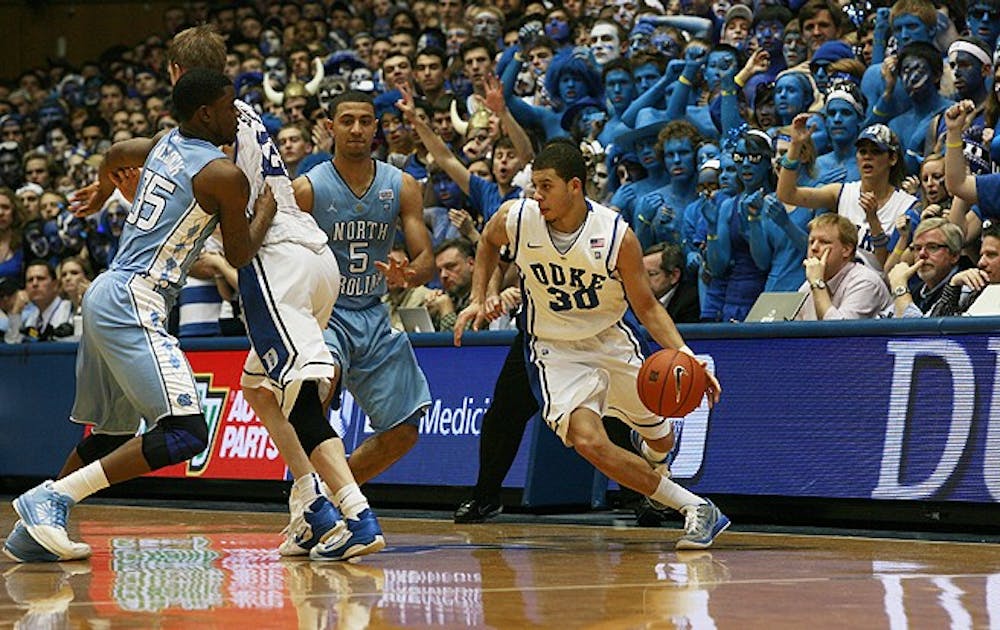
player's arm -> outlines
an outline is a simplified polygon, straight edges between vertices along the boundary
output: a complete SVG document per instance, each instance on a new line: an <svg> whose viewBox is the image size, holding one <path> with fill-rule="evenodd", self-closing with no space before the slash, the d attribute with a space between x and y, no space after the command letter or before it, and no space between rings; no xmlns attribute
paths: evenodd
<svg viewBox="0 0 1000 630"><path fill-rule="evenodd" d="M228 160L218 159L206 165L193 179L194 194L200 206L207 212L218 214L223 237L223 243L225 258L232 266L238 268L247 264L255 254L260 242L252 243L251 227L246 217L246 208L249 200L250 186L243 172ZM267 219L268 226L273 217L273 213L262 212L253 220L258 221Z"/></svg>
<svg viewBox="0 0 1000 630"><path fill-rule="evenodd" d="M656 299L649 284L649 280L642 262L642 256L638 240L630 228L623 239L617 262L617 270L622 280L627 298L634 312L656 342L664 348L671 348L680 350L694 356L693 351L687 346L666 310ZM711 405L719 400L722 388L715 376L708 372L709 386L706 394ZM705 362L699 361L704 366Z"/></svg>
<svg viewBox="0 0 1000 630"><path fill-rule="evenodd" d="M411 176L404 173L401 190L400 209L400 218L407 250L410 260L405 276L408 286L422 285L431 280L435 272L434 255L430 234L424 221L421 185Z"/></svg>
<svg viewBox="0 0 1000 630"><path fill-rule="evenodd" d="M75 192L71 198L73 212L79 216L86 216L100 211L107 199L113 194L115 187L114 174L118 171L124 169L142 167L146 158L156 143L155 139L141 138L136 138L116 143L109 149L98 170L98 181Z"/></svg>
<svg viewBox="0 0 1000 630"><path fill-rule="evenodd" d="M617 269L622 280L627 298L637 316L656 342L664 348L681 349L686 346L671 317L654 296L643 264L639 241L632 230L628 229L623 239L617 261Z"/></svg>
<svg viewBox="0 0 1000 630"><path fill-rule="evenodd" d="M486 301L490 281L500 259L500 248L509 243L506 227L507 217L510 208L519 200L510 200L501 205L497 212L492 216L485 226L477 247L471 284L469 304L459 313L454 329L454 344L460 346L463 333L467 323L472 320L474 330L478 330L481 323L488 321Z"/></svg>
<svg viewBox="0 0 1000 630"><path fill-rule="evenodd" d="M314 201L314 192L311 182L307 176L303 175L296 178L292 181L293 192L296 202L300 209L312 214Z"/></svg>

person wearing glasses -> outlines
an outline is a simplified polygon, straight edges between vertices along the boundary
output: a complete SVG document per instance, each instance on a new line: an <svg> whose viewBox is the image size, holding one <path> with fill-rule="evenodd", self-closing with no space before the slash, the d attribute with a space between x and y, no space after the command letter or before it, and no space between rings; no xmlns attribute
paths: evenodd
<svg viewBox="0 0 1000 630"><path fill-rule="evenodd" d="M924 220L917 226L909 249L914 255L914 263L899 262L888 271L888 279L893 302L893 309L884 315L895 317L921 317L930 312L953 276L962 270L961 255L963 243L962 229L942 218L933 217Z"/></svg>
<svg viewBox="0 0 1000 630"><path fill-rule="evenodd" d="M798 172L803 144L811 135L807 125L808 114L801 114L794 119L790 130L791 144L781 163L782 168L778 179L777 192L779 200L789 205L834 211L850 220L858 229L858 252L873 268L881 270L898 235L895 226L896 219L905 213L912 213L915 223L919 223L918 199L899 188L905 176L902 152L898 138L886 125L876 124L865 128L856 140L856 158L861 175L860 180L829 184L816 188L799 187L797 183Z"/></svg>
<svg viewBox="0 0 1000 630"><path fill-rule="evenodd" d="M964 314L988 285L1000 283L1000 222L989 219L983 222L980 255L977 266L954 274L944 288L940 297L930 310L929 317L940 317Z"/></svg>
<svg viewBox="0 0 1000 630"><path fill-rule="evenodd" d="M732 152L732 159L736 166L740 193L725 199L717 206L717 212L712 212L713 201L703 205L703 213L707 222L706 247L706 266L713 279L725 279L725 293L719 309L707 312L703 304L702 319L721 321L743 321L765 284L767 273L756 265L751 254L749 241L750 223L758 218L750 216L748 200L758 191L767 194L774 191L775 178L771 165L773 153L770 139L763 131L752 129L740 136Z"/></svg>

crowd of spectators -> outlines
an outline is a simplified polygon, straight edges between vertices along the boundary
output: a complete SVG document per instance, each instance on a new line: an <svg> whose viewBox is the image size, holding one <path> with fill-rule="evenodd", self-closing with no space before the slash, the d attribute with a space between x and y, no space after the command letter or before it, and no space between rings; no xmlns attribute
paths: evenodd
<svg viewBox="0 0 1000 630"><path fill-rule="evenodd" d="M413 175L425 187L425 218L432 235L440 278L421 291L390 286L388 307L426 305L440 331L447 329L466 299L478 232L503 201L531 194L530 162L545 140L568 136L581 145L590 166L587 195L618 210L640 238L656 294L680 321L741 322L763 291L800 291L810 295L798 317L821 319L922 316L961 313L987 285L1000 281L996 228L989 228L989 204L949 191L948 179L1000 171L1000 138L993 134L1000 112L999 0L747 0L612 0L397 0L259 0L252 2L186 2L164 11L162 29L77 65L53 59L0 82L0 329L6 342L73 338L73 318L90 278L108 267L128 216L129 202L118 194L95 217L79 219L67 207L71 192L91 182L107 148L114 142L173 128L166 51L172 34L191 25L209 22L228 40L226 68L239 98L259 109L292 178L329 159L335 147L324 123L328 100L349 88L373 94L380 123L374 154ZM209 246L176 315L180 335L242 334L233 297L234 273ZM948 148L960 152L963 172L946 176ZM520 298L509 274L503 302L513 307ZM950 123L944 112L960 101L961 121Z"/></svg>

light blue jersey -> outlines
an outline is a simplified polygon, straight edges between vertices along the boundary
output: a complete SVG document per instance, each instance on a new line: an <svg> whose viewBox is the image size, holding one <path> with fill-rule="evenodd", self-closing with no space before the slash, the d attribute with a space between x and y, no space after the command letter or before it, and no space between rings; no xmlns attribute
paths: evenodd
<svg viewBox="0 0 1000 630"><path fill-rule="evenodd" d="M124 271L146 276L174 299L184 282L189 268L199 254L206 239L210 236L218 222L218 216L204 212L198 205L194 195L192 179L210 162L216 159L229 159L217 147L203 140L186 137L176 128L158 142L146 159L137 189L137 193L126 220L118 251L110 267L110 271Z"/></svg>
<svg viewBox="0 0 1000 630"><path fill-rule="evenodd" d="M337 171L331 160L314 167L305 175L311 183L314 195L313 216L320 227L327 234L329 245L336 257L341 271L341 288L335 309L361 310L380 303L382 295L386 292L385 277L375 266L376 261L386 261L394 240L399 213L402 184L402 170L380 161L375 160L375 176L367 191L359 198Z"/></svg>
<svg viewBox="0 0 1000 630"><path fill-rule="evenodd" d="M147 158L121 240L120 248L109 270L96 277L83 299L83 333L77 355L76 396L71 418L76 421L95 425L95 433L135 434L143 417L148 428L164 417L200 414L199 394L191 369L176 339L167 332L167 316L190 267L219 218L202 210L195 199L192 180L211 160L228 158L219 149L207 142L183 136L176 128L159 141Z"/></svg>

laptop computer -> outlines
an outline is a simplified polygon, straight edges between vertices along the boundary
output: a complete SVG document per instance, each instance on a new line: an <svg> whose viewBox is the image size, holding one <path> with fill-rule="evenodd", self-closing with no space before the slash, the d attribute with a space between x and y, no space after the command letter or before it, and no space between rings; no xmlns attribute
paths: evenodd
<svg viewBox="0 0 1000 630"><path fill-rule="evenodd" d="M993 316L1000 315L1000 284L989 284L970 306L966 311L966 315L979 316Z"/></svg>
<svg viewBox="0 0 1000 630"><path fill-rule="evenodd" d="M406 331L410 333L419 333L436 332L436 329L430 316L428 311L424 306L419 307L405 308L398 309L398 313Z"/></svg>
<svg viewBox="0 0 1000 630"><path fill-rule="evenodd" d="M807 298L807 294L799 292L763 292L759 296L744 321L749 322L777 322L794 320Z"/></svg>

